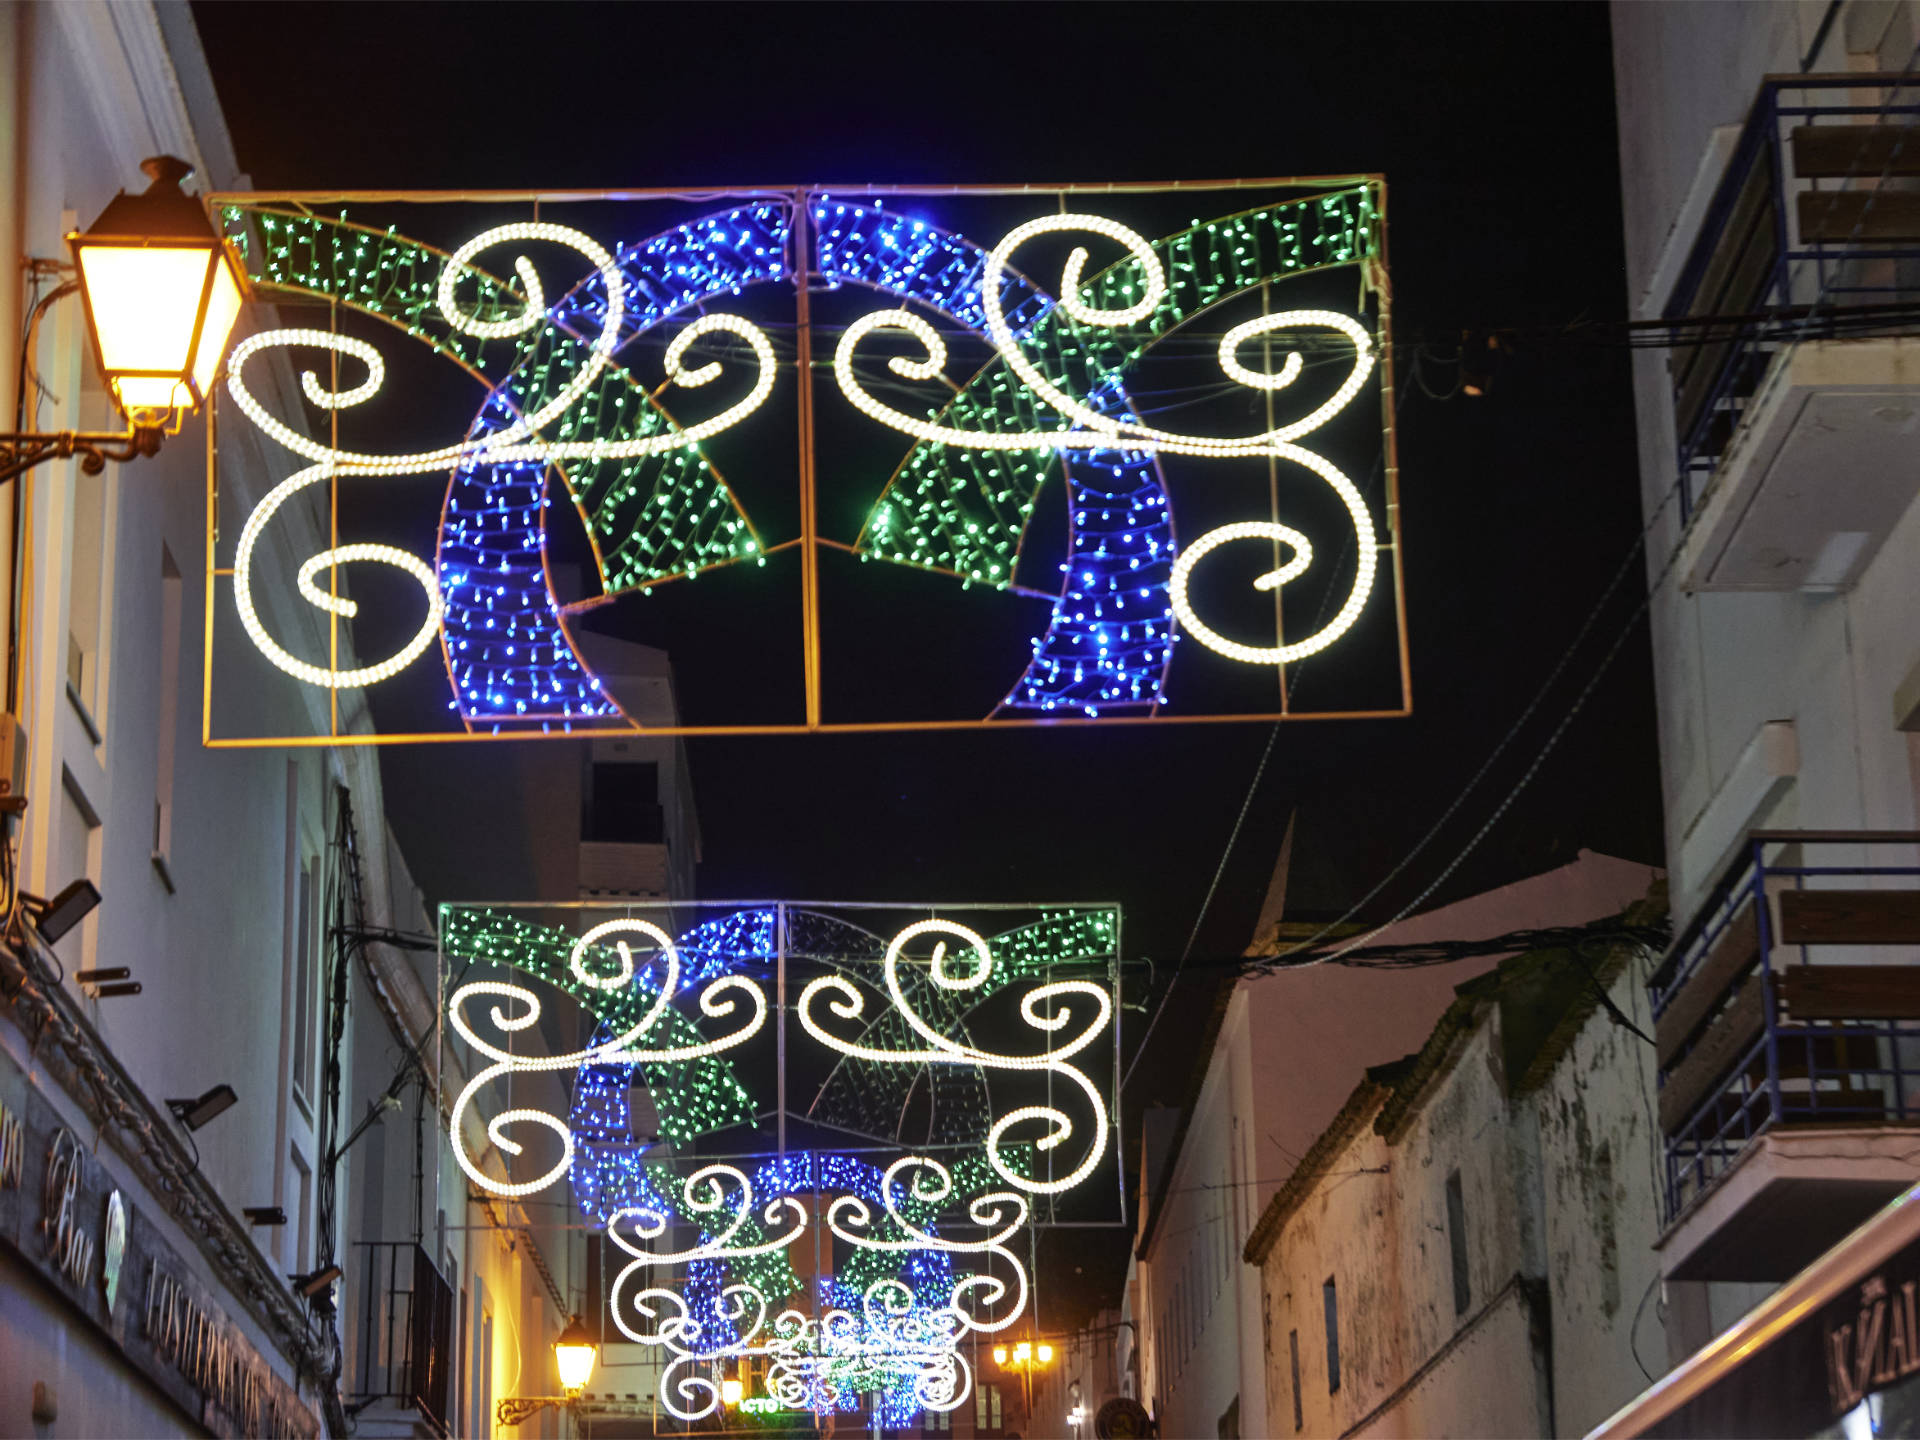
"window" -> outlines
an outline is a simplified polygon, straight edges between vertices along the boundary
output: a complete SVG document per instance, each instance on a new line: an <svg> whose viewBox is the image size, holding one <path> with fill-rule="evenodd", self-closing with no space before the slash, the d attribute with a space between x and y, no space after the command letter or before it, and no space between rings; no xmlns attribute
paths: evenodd
<svg viewBox="0 0 1920 1440"><path fill-rule="evenodd" d="M1323 1300L1326 1341L1328 1388L1330 1395L1340 1389L1340 1355L1338 1333L1338 1308L1336 1282L1332 1277L1323 1283Z"/></svg>
<svg viewBox="0 0 1920 1440"><path fill-rule="evenodd" d="M152 858L169 890L174 890L169 865L177 730L180 705L180 674L182 641L183 585L181 573L167 546L161 545L160 663L161 671L156 727L158 737Z"/></svg>
<svg viewBox="0 0 1920 1440"><path fill-rule="evenodd" d="M314 1052L314 986L315 982L313 906L317 861L309 861L300 868L296 877L294 956L293 1037L292 1081L295 1095L305 1102L312 1093L312 1071Z"/></svg>
<svg viewBox="0 0 1920 1440"><path fill-rule="evenodd" d="M925 1435L939 1435L950 1434L952 1429L952 1411L936 1410L925 1410L922 1415L921 1432Z"/></svg>
<svg viewBox="0 0 1920 1440"><path fill-rule="evenodd" d="M111 476L90 476L76 469L72 481L73 512L69 577L66 681L68 693L95 745L101 742L99 723L104 711L104 648L109 566Z"/></svg>
<svg viewBox="0 0 1920 1440"><path fill-rule="evenodd" d="M594 762L592 766L582 830L583 838L590 842L636 843L661 843L664 837L663 811L658 801L658 764L651 762Z"/></svg>
<svg viewBox="0 0 1920 1440"><path fill-rule="evenodd" d="M454 1371L452 1391L455 1398L450 1430L453 1435L464 1435L468 1433L465 1421L469 1399L468 1390L471 1362L460 1330L467 1326L470 1312L470 1299L468 1290L463 1287L459 1291L459 1313L453 1343Z"/></svg>
<svg viewBox="0 0 1920 1440"><path fill-rule="evenodd" d="M1469 1262L1462 1179L1456 1168L1448 1176L1445 1183L1445 1200L1452 1275L1453 1302L1456 1316L1465 1314L1471 1302Z"/></svg>
<svg viewBox="0 0 1920 1440"><path fill-rule="evenodd" d="M1002 1428L1002 1404L999 1386L991 1384L976 1385L975 1393L976 1407L975 1423L977 1431L997 1431Z"/></svg>
<svg viewBox="0 0 1920 1440"><path fill-rule="evenodd" d="M291 1153L294 1181L297 1192L297 1227L294 1234L294 1251L290 1264L295 1271L305 1271L310 1267L312 1252L312 1190L310 1169L298 1149L294 1148Z"/></svg>
<svg viewBox="0 0 1920 1440"><path fill-rule="evenodd" d="M1303 1427L1304 1422L1300 1378L1300 1352L1298 1330L1289 1331L1290 1373L1294 1429L1298 1433Z"/></svg>

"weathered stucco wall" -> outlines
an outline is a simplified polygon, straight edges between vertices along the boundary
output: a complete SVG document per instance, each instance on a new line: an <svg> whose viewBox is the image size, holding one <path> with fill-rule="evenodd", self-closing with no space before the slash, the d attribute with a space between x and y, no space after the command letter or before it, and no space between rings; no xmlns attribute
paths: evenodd
<svg viewBox="0 0 1920 1440"><path fill-rule="evenodd" d="M1299 1347L1299 1434L1405 1436L1580 1435L1632 1398L1647 1382L1634 1347L1656 1375L1664 1368L1665 1344L1656 1307L1641 1308L1657 1278L1651 1048L1599 1006L1564 960L1548 972L1562 1022L1542 1049L1528 979L1481 982L1436 1030L1436 1039L1409 1065L1378 1072L1344 1142L1316 1157L1322 1173L1281 1223L1262 1266L1269 1434L1295 1434L1294 1342ZM1640 970L1631 962L1605 978L1610 998L1628 1019L1649 1029ZM1341 1383L1329 1385L1324 1306L1327 1281L1337 1287ZM1465 1263L1459 1286L1454 1269L1456 1225Z"/></svg>
<svg viewBox="0 0 1920 1440"><path fill-rule="evenodd" d="M1653 1291L1660 1269L1652 1245L1658 1234L1659 1147L1654 1115L1653 1049L1601 1010L1589 1017L1544 1088L1530 1098L1537 1113L1544 1181L1546 1254L1551 1300L1556 1431L1563 1435L1583 1435L1667 1369L1667 1348ZM1629 965L1608 988L1611 1000L1643 1031L1653 1033L1641 965Z"/></svg>
<svg viewBox="0 0 1920 1440"><path fill-rule="evenodd" d="M1254 1222L1340 1108L1368 1066L1395 1061L1421 1046L1461 983L1489 969L1495 956L1411 971L1379 972L1330 965L1241 983L1228 1007L1138 1272L1142 1399L1153 1405L1167 1435L1215 1435L1218 1421L1238 1395L1242 1435L1291 1434L1291 1413L1266 1410L1268 1358L1258 1273L1239 1259ZM1380 944L1479 938L1531 927L1579 923L1615 913L1644 896L1656 873L1649 867L1590 852L1565 866L1411 918L1378 937Z"/></svg>
<svg viewBox="0 0 1920 1440"><path fill-rule="evenodd" d="M1531 1344L1525 1294L1512 1282L1526 1272L1537 1229L1526 1202L1537 1189L1538 1163L1529 1116L1510 1116L1504 1092L1497 1013L1489 1008L1483 1022L1459 1040L1452 1064L1439 1074L1393 1144L1375 1132L1371 1115L1283 1228L1263 1270L1272 1316L1268 1354L1269 1413L1290 1424L1293 1416L1292 1335L1299 1334L1301 1428L1308 1434L1451 1435L1532 1435L1542 1433L1547 1413ZM1468 1284L1464 1307L1456 1307L1447 1184L1457 1171L1464 1219ZM1329 1388L1324 1287L1330 1279L1337 1289L1340 1387Z"/></svg>

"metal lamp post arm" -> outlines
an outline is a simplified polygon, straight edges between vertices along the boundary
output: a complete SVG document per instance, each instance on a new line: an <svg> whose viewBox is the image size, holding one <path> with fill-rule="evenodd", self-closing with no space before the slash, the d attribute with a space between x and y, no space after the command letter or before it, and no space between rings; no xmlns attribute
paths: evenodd
<svg viewBox="0 0 1920 1440"><path fill-rule="evenodd" d="M98 476L110 460L117 463L155 455L164 437L163 427L133 424L124 432L63 431L46 433L29 431L0 432L0 485L4 485L26 471L48 460L79 457L82 473ZM70 278L40 298L29 318L21 346L14 419L16 426L24 423L28 377L32 372L33 349L42 316L55 303L80 291L79 281ZM65 267L52 266L57 273L65 273ZM53 262L35 261L36 266L49 265Z"/></svg>
<svg viewBox="0 0 1920 1440"><path fill-rule="evenodd" d="M109 461L120 462L151 456L159 450L164 432L158 427L133 427L124 432L87 432L83 431L0 433L0 486L44 461L80 456L80 470L89 475L100 475Z"/></svg>

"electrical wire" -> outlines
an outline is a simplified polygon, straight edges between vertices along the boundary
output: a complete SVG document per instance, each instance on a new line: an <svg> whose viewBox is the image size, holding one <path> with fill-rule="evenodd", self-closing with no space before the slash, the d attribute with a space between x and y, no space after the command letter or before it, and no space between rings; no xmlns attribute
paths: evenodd
<svg viewBox="0 0 1920 1440"><path fill-rule="evenodd" d="M1524 791L1570 727L1676 567L1685 542L1684 526L1643 596L1620 629L1588 679L1520 776L1488 817L1434 879L1390 919L1324 959L1333 959L1412 915L1452 877ZM1397 865L1343 915L1302 944L1308 947L1350 920L1413 862L1461 807L1539 707L1579 647L1681 489L1683 477L1676 477L1660 498L1576 636L1520 716L1439 819ZM1821 291L1805 310L1809 322L1833 285L1833 277L1823 273ZM1896 146L1883 171L1883 182L1899 154ZM1855 227L1855 237L1864 221L1870 199ZM1908 65L1920 57L1918 45Z"/></svg>

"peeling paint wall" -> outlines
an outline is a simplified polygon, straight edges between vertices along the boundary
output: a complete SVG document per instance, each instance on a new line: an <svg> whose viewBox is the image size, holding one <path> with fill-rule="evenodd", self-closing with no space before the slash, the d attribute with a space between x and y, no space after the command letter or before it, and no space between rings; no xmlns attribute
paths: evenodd
<svg viewBox="0 0 1920 1440"><path fill-rule="evenodd" d="M1292 1424L1292 1335L1299 1334L1301 1432L1314 1435L1536 1435L1548 1422L1544 1378L1537 1375L1526 1294L1515 1278L1527 1275L1538 1224L1528 1212L1540 1166L1528 1115L1508 1110L1496 1010L1488 1006L1393 1144L1374 1131L1372 1118L1341 1152L1281 1233L1264 1269L1275 1342L1268 1358L1269 1413ZM1466 1304L1458 1308L1447 1194L1449 1178L1457 1173L1464 1217ZM1325 1297L1328 1280L1336 1286L1340 1372L1337 1390L1329 1373Z"/></svg>
<svg viewBox="0 0 1920 1440"><path fill-rule="evenodd" d="M1536 1089L1514 1094L1500 1003L1489 997L1432 1072L1394 1100L1397 1132L1385 1137L1375 1130L1387 1093L1383 1086L1351 1136L1283 1225L1262 1267L1263 1304L1270 1321L1264 1356L1270 1435L1465 1436L1581 1435L1647 1384L1633 1344L1656 1375L1664 1366L1665 1345L1656 1308L1639 1306L1655 1280L1656 1178L1651 1140L1651 1050L1597 1007ZM1610 998L1632 1020L1648 1028L1638 972L1630 965L1611 980ZM1337 1389L1329 1373L1325 1286L1335 1284L1340 1362ZM1298 1425L1295 1429L1294 1345L1298 1344Z"/></svg>
<svg viewBox="0 0 1920 1440"><path fill-rule="evenodd" d="M1619 1408L1667 1369L1667 1348L1658 1307L1659 1259L1651 1247L1658 1235L1659 1139L1655 1122L1653 1048L1600 1010L1588 1019L1545 1086L1530 1098L1538 1118L1545 1187L1546 1250L1552 1305L1556 1422L1560 1434L1581 1435ZM1610 999L1642 1030L1653 1033L1641 965L1630 965L1609 988Z"/></svg>
<svg viewBox="0 0 1920 1440"><path fill-rule="evenodd" d="M1137 1321L1141 1399L1153 1408L1168 1436L1211 1436L1237 1395L1242 1435L1291 1435L1291 1411L1266 1410L1270 1324L1263 1313L1260 1276L1240 1258L1255 1221L1369 1066L1391 1061L1420 1046L1454 995L1454 986L1492 967L1493 956L1428 969L1392 973L1329 966L1243 982L1230 1001L1162 1203L1138 1260L1132 1316ZM1579 923L1617 912L1645 894L1655 872L1644 866L1587 851L1567 865L1411 918L1378 937L1381 944L1495 935L1522 928Z"/></svg>

